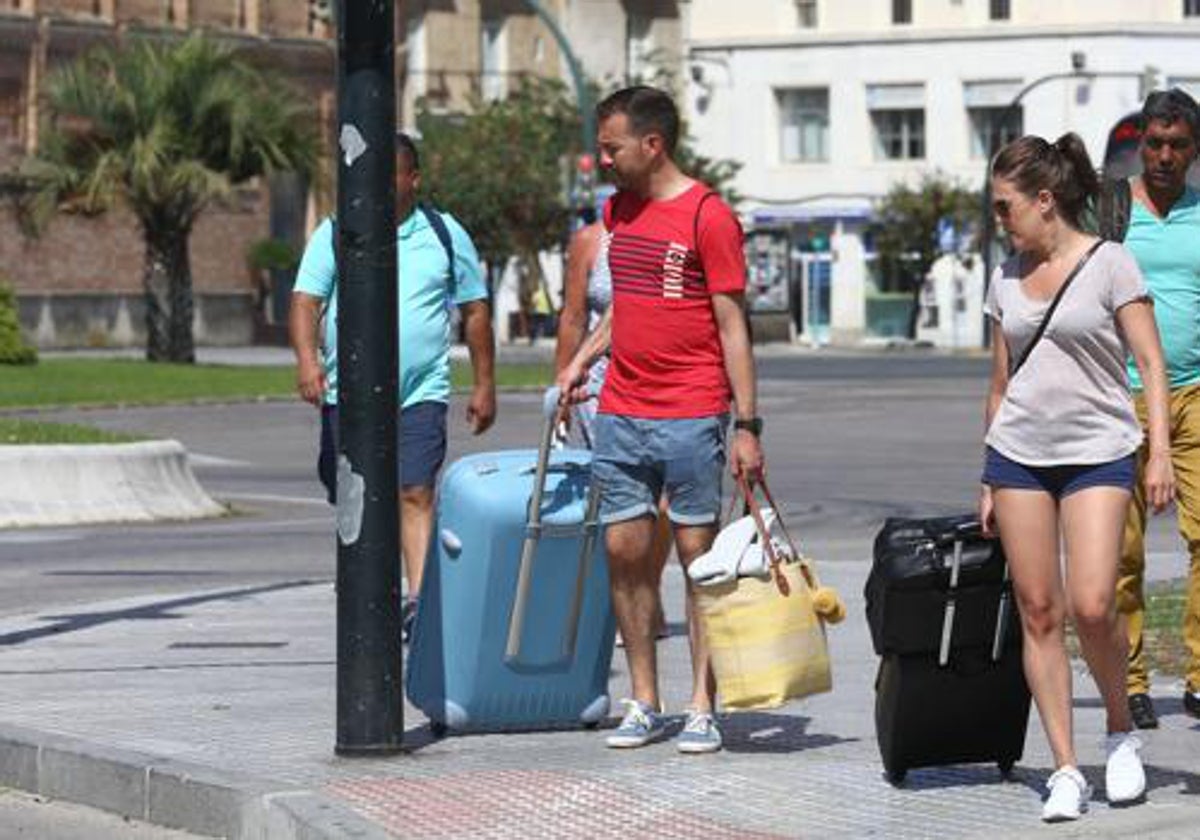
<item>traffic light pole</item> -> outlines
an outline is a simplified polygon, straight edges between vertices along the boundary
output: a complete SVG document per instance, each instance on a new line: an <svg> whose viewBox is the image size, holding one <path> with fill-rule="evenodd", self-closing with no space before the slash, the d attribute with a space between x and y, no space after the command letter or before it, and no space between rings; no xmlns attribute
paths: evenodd
<svg viewBox="0 0 1200 840"><path fill-rule="evenodd" d="M552 15L544 8L539 0L524 0L525 5L540 19L550 32L562 52L567 63L576 95L581 117L582 144L581 153L590 153L596 142L595 117L591 97L581 65L565 34Z"/></svg>
<svg viewBox="0 0 1200 840"><path fill-rule="evenodd" d="M337 714L335 751L341 755L382 755L401 750L403 732L397 462L398 369L397 272L395 221L395 152L394 5L392 0L338 0L336 19L338 34L337 330L339 410L337 469Z"/></svg>

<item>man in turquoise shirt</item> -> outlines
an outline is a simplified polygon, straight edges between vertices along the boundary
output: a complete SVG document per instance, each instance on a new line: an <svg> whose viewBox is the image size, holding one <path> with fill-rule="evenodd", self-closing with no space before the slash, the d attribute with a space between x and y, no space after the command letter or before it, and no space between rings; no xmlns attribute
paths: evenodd
<svg viewBox="0 0 1200 840"><path fill-rule="evenodd" d="M417 206L416 195L420 180L418 150L409 136L397 134L396 167L396 201L399 301L401 436L399 443L401 547L409 595L404 611L405 639L413 621L433 520L434 486L446 452L446 416L450 393L450 304L461 310L475 383L467 408L467 420L474 434L482 434L495 418L494 345L486 286L475 247L467 233L451 215ZM322 434L318 471L331 503L336 500L337 322L336 268L333 219L327 219L313 232L301 261L293 291L289 321L290 336L297 360L297 387L302 398L322 410ZM324 315L324 343L318 344L318 325Z"/></svg>
<svg viewBox="0 0 1200 840"><path fill-rule="evenodd" d="M1130 182L1132 198L1124 243L1135 256L1151 294L1167 365L1171 392L1171 457L1177 482L1177 507L1179 527L1191 557L1188 593L1184 614L1183 637L1189 650L1183 706L1187 713L1200 718L1200 195L1186 184L1187 172L1196 159L1200 117L1195 101L1184 91L1153 92L1143 105L1140 153L1144 173ZM1140 476L1150 455L1145 444L1139 453L1139 476L1127 519L1117 590L1117 607L1124 618L1130 646L1127 686L1131 715L1139 728L1157 728L1158 720L1149 694L1150 684L1143 648L1146 504ZM1146 408L1137 371L1131 363L1128 369L1140 420L1146 427Z"/></svg>

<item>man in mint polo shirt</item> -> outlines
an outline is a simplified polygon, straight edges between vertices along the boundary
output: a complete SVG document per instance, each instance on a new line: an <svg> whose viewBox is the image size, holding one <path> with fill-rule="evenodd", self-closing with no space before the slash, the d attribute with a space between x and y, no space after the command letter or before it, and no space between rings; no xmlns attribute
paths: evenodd
<svg viewBox="0 0 1200 840"><path fill-rule="evenodd" d="M1188 714L1200 718L1200 195L1185 182L1188 170L1197 157L1197 139L1200 135L1200 113L1194 100L1186 92L1176 89L1152 93L1143 105L1140 152L1144 172L1130 182L1131 200L1124 242L1136 258L1154 302L1154 312L1167 363L1171 398L1171 457L1177 481L1178 526L1191 558L1182 636L1189 650L1183 706ZM1127 689L1132 716L1138 728L1155 728L1159 724L1149 693L1150 686L1143 648L1146 504L1139 474L1127 520L1118 583L1117 610L1125 616L1130 646ZM1146 408L1136 367L1130 362L1129 373L1140 420L1146 426ZM1144 444L1139 454L1139 471L1144 471L1149 450Z"/></svg>
<svg viewBox="0 0 1200 840"><path fill-rule="evenodd" d="M401 548L409 598L403 611L405 641L412 625L433 523L434 486L446 452L446 418L450 392L450 304L461 310L473 373L474 384L465 415L473 434L482 434L495 419L494 344L486 287L476 250L468 234L452 216L417 204L416 196L420 180L418 151L411 138L400 132L396 145L396 201L399 301L401 436L399 443ZM294 284L289 319L290 336L297 360L297 388L302 398L321 409L321 438L318 473L332 504L336 501L337 359L337 305L334 219L326 219L314 232L307 245ZM319 322L324 315L324 341L318 342Z"/></svg>

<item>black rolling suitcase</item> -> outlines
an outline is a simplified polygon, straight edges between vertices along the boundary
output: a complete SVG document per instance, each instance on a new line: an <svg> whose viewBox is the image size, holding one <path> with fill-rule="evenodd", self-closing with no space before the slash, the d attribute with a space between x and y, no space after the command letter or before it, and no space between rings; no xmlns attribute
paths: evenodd
<svg viewBox="0 0 1200 840"><path fill-rule="evenodd" d="M882 657L876 683L876 732L885 771L892 784L901 784L908 769L957 763L995 762L1006 776L1022 755L1031 700L1022 670L1020 625L999 540L984 539L976 516L931 519L888 519L875 540L873 566L866 585L867 616L876 652Z"/></svg>

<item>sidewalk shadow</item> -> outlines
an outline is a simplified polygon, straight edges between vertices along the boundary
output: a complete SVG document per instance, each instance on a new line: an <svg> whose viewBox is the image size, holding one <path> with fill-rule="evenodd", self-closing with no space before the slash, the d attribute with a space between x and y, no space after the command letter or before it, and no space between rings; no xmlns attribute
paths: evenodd
<svg viewBox="0 0 1200 840"><path fill-rule="evenodd" d="M972 787L1005 783L1021 784L1041 796L1046 792L1045 782L1053 771L1050 767L1017 766L1007 778L1001 775L996 765L981 763L912 769L908 773L902 789L916 791L963 787ZM1200 774L1146 764L1147 794L1151 794L1154 790L1182 785L1182 795L1200 795ZM1081 765L1080 770L1093 788L1095 802L1104 801L1105 766L1101 765Z"/></svg>
<svg viewBox="0 0 1200 840"><path fill-rule="evenodd" d="M542 726L538 725L469 729L451 729L424 720L419 724L405 729L403 736L403 753L416 753L435 744L449 740L460 741L467 739L482 739L498 736L517 738L523 735L536 735L559 734L567 735L596 732L605 729L615 728L618 721L615 717L600 722L597 726L585 726L577 724L567 724Z"/></svg>
<svg viewBox="0 0 1200 840"><path fill-rule="evenodd" d="M723 715L720 722L726 751L736 754L783 754L813 750L858 741L858 738L846 738L824 733L811 733L807 731L811 718L780 713L747 712Z"/></svg>
<svg viewBox="0 0 1200 840"><path fill-rule="evenodd" d="M1200 721L1190 716L1183 706L1182 698L1177 694L1168 694L1156 693L1151 695L1156 712L1160 718L1177 715L1184 718L1188 725L1185 731L1200 732ZM1104 709L1103 699L1096 697L1075 697L1072 701L1073 708L1088 709Z"/></svg>
<svg viewBox="0 0 1200 840"><path fill-rule="evenodd" d="M1050 772L1018 766L1007 776L1003 775L995 763L978 763L916 768L909 769L900 789L908 791L926 791L956 788L968 788L1010 784L1020 784L1040 794L1044 791L1044 781ZM886 777L881 769L881 777L886 783Z"/></svg>
<svg viewBox="0 0 1200 840"><path fill-rule="evenodd" d="M403 734L403 752L408 753L415 753L448 737L458 737L456 736L448 736L445 731L432 725L429 721L425 721L419 725L411 728L406 728Z"/></svg>
<svg viewBox="0 0 1200 840"><path fill-rule="evenodd" d="M265 585L252 586L173 598L133 607L112 609L106 611L57 614L40 616L39 620L51 623L6 633L0 634L0 647L16 645L36 640L85 630L115 622L133 620L176 620L186 617L181 609L217 601L233 601L264 594L328 582L313 578Z"/></svg>
<svg viewBox="0 0 1200 840"><path fill-rule="evenodd" d="M1146 763L1144 767L1146 775L1146 795L1151 796L1155 790L1183 785L1180 795L1191 796L1200 795L1200 774L1169 768L1161 767ZM1012 775L1013 781L1019 781L1044 796L1046 791L1045 782L1053 771L1048 767L1026 767L1015 768ZM1080 770L1093 789L1093 802L1105 802L1105 767L1101 764L1080 765ZM1108 806L1118 808L1131 807L1143 802L1144 798L1127 805Z"/></svg>

